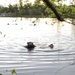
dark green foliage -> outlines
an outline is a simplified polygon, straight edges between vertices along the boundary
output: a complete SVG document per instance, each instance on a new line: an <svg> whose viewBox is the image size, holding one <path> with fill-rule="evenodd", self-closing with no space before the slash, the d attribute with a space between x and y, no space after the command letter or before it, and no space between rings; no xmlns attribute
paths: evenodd
<svg viewBox="0 0 75 75"><path fill-rule="evenodd" d="M51 9L46 6L43 2L42 0L36 0L34 4L32 5L31 3L27 3L23 5L22 1L20 0L19 1L19 5L15 4L16 5L10 5L7 7L0 6L0 14L2 16L1 14L5 14L5 16L17 16L15 17L19 16L23 17L21 16L26 17L49 17L53 18L56 17ZM65 18L74 18L75 14L75 5L67 6L66 5L62 6L63 5L58 6L54 4L54 1L56 0L49 0L52 1L53 4L56 9L59 13L59 14ZM59 1L61 0L57 0ZM41 4L41 2L42 2L42 3Z"/></svg>

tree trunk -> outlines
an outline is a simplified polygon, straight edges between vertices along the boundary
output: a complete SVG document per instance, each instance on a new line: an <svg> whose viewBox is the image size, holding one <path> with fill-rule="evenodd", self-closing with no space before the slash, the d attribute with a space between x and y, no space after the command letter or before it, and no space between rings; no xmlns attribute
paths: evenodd
<svg viewBox="0 0 75 75"><path fill-rule="evenodd" d="M51 9L54 13L55 14L57 19L60 21L64 21L64 20L57 11L53 5L49 0L43 0L50 9L51 7Z"/></svg>

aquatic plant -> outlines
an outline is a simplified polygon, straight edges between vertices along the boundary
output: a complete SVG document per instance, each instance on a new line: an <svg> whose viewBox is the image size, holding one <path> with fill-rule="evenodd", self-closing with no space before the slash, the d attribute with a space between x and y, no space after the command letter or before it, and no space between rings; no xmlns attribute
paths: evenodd
<svg viewBox="0 0 75 75"><path fill-rule="evenodd" d="M14 69L12 69L11 72L12 75L15 74L17 75L16 70Z"/></svg>

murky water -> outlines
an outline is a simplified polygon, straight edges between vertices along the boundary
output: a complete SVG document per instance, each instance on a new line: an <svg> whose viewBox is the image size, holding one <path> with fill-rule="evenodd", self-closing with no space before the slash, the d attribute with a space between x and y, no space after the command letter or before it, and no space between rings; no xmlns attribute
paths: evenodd
<svg viewBox="0 0 75 75"><path fill-rule="evenodd" d="M40 18L40 19L31 18L33 19L27 18L4 18L0 17L0 50L0 73L2 73L4 75L11 75L11 70L14 69L16 70L17 74L18 75L75 75L75 42L75 26L67 23L65 22L59 22L55 19L47 19L49 18L44 19ZM29 41L33 42L36 46L36 48L32 51L30 52L25 48L24 47ZM55 48L51 49L47 46L52 43L53 45L54 43L54 47Z"/></svg>

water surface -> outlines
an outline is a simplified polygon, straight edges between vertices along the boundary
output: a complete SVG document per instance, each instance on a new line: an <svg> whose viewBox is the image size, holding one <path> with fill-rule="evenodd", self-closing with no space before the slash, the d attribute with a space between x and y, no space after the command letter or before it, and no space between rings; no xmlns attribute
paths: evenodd
<svg viewBox="0 0 75 75"><path fill-rule="evenodd" d="M1 20L0 27L0 73L2 73L4 75L11 75L11 70L14 69L16 70L17 74L18 75L75 75L75 70L74 72L75 66L75 26L71 24L69 24L65 22L59 22L55 19L41 18L36 19L36 18L4 18L0 17L0 22ZM25 48L24 47L29 41L33 42L36 46L36 48L34 50L30 52ZM47 46L52 43L53 45L54 43L54 47L55 48L51 49Z"/></svg>

